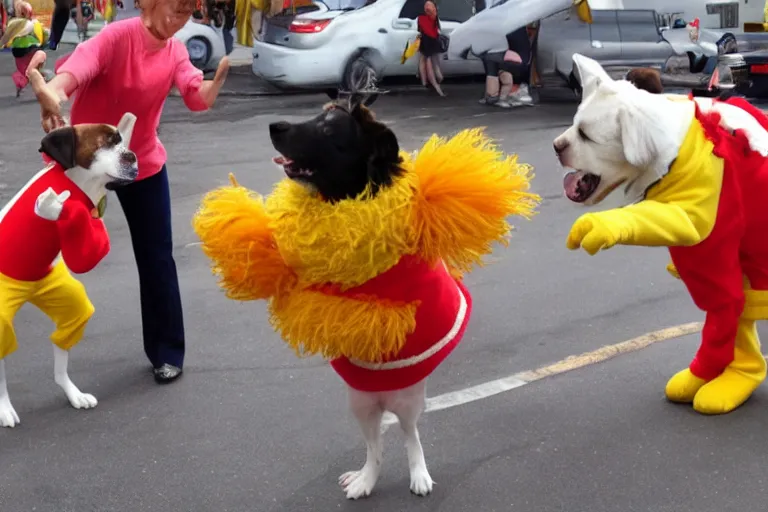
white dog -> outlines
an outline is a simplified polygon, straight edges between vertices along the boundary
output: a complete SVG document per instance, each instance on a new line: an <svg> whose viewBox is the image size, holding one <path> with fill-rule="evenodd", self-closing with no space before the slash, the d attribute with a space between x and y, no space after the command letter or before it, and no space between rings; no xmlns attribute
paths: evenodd
<svg viewBox="0 0 768 512"><path fill-rule="evenodd" d="M647 188L664 176L675 159L694 116L695 102L703 112L716 111L722 116L722 125L732 130L741 129L747 133L752 148L764 155L768 154L768 134L750 114L737 107L707 98L695 98L694 102L680 96L678 101L670 101L670 95L655 95L638 89L625 80L614 81L597 62L576 53L573 58L582 82L583 99L574 118L572 126L554 140L554 146L562 165L576 171L566 175L564 186L567 197L573 201L591 205L596 205L615 189L623 184L629 203L642 199Z"/></svg>
<svg viewBox="0 0 768 512"><path fill-rule="evenodd" d="M40 151L54 161L34 176L0 211L0 358L0 427L13 427L19 423L19 417L10 401L5 374L5 358L18 348L12 320L23 304L31 302L49 316L56 326L51 338L54 344L54 380L64 391L72 406L79 409L96 407L97 401L92 395L81 392L68 376L68 352L82 337L87 323L94 311L83 286L68 272L83 273L93 269L109 251L109 240L102 218L107 190L133 181L138 174L137 157L128 148L136 119L132 114L125 114L117 127L103 124L78 125L54 130L43 138Z"/></svg>
<svg viewBox="0 0 768 512"><path fill-rule="evenodd" d="M740 97L724 101L648 93L626 81L613 81L595 61L577 54L573 57L583 85L583 98L571 127L553 141L562 166L572 169L564 178L564 194L573 201L595 206L617 187L624 185L629 205L622 208L584 214L574 223L566 244L571 250L582 248L592 255L617 244L668 247L673 261L668 267L669 272L683 280L697 306L707 313L700 347L689 367L677 373L667 382L666 395L672 402L691 403L696 411L706 414L726 414L743 403L766 377L766 365L760 349L754 321L768 319L768 160L768 117Z"/></svg>

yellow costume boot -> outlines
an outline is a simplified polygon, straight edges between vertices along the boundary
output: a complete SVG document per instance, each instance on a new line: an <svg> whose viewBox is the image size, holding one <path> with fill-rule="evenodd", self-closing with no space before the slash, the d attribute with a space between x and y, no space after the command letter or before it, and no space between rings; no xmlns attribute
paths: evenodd
<svg viewBox="0 0 768 512"><path fill-rule="evenodd" d="M722 414L730 412L745 402L766 377L766 362L761 352L755 321L741 316L735 342L734 360L719 376L702 386L694 398L693 403L694 409L703 414Z"/></svg>
<svg viewBox="0 0 768 512"><path fill-rule="evenodd" d="M666 385L665 394L668 400L679 403L692 403L699 390L708 382L703 379L697 377L691 372L689 368L685 368L673 376Z"/></svg>
<svg viewBox="0 0 768 512"><path fill-rule="evenodd" d="M690 370L687 368L677 373L668 381L665 391L666 396L670 401L680 403L692 403L696 394L702 386L706 385L706 381L692 374ZM677 279L681 278L674 264L675 263L669 262L666 267L667 272Z"/></svg>

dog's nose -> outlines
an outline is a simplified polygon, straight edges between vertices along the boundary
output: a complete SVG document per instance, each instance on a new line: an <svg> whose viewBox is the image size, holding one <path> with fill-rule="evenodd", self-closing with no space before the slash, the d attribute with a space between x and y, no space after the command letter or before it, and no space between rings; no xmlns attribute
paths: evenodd
<svg viewBox="0 0 768 512"><path fill-rule="evenodd" d="M121 160L123 164L132 166L136 164L137 162L137 158L135 154L131 152L126 152L121 155Z"/></svg>
<svg viewBox="0 0 768 512"><path fill-rule="evenodd" d="M556 139L553 144L553 147L556 154L559 155L565 150L567 149L569 145L567 141L561 140Z"/></svg>
<svg viewBox="0 0 768 512"><path fill-rule="evenodd" d="M291 124L287 122L281 121L282 122L277 122L269 124L270 135L276 135L281 134L287 132L291 128Z"/></svg>

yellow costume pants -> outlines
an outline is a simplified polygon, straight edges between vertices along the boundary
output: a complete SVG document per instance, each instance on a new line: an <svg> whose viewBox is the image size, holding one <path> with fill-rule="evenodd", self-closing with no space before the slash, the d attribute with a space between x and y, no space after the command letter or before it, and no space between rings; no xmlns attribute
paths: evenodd
<svg viewBox="0 0 768 512"><path fill-rule="evenodd" d="M20 308L27 302L32 303L47 315L55 323L55 329L51 337L52 342L63 350L70 350L82 339L86 325L94 312L94 307L88 298L84 286L72 276L63 262L59 262L54 267L51 273L41 280L32 282L15 280L0 274L0 360L17 350L17 342L13 324L14 317Z"/></svg>

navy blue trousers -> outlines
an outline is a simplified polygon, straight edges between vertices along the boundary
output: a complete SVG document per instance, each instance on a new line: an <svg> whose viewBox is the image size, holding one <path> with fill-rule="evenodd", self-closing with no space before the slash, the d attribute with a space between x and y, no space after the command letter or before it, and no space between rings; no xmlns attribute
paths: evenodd
<svg viewBox="0 0 768 512"><path fill-rule="evenodd" d="M162 170L155 175L120 188L116 192L128 223L139 276L143 337L145 352L153 367L157 368L166 363L182 368L184 360L185 342L182 307L176 266L173 256L170 192L167 169L164 165Z"/></svg>

